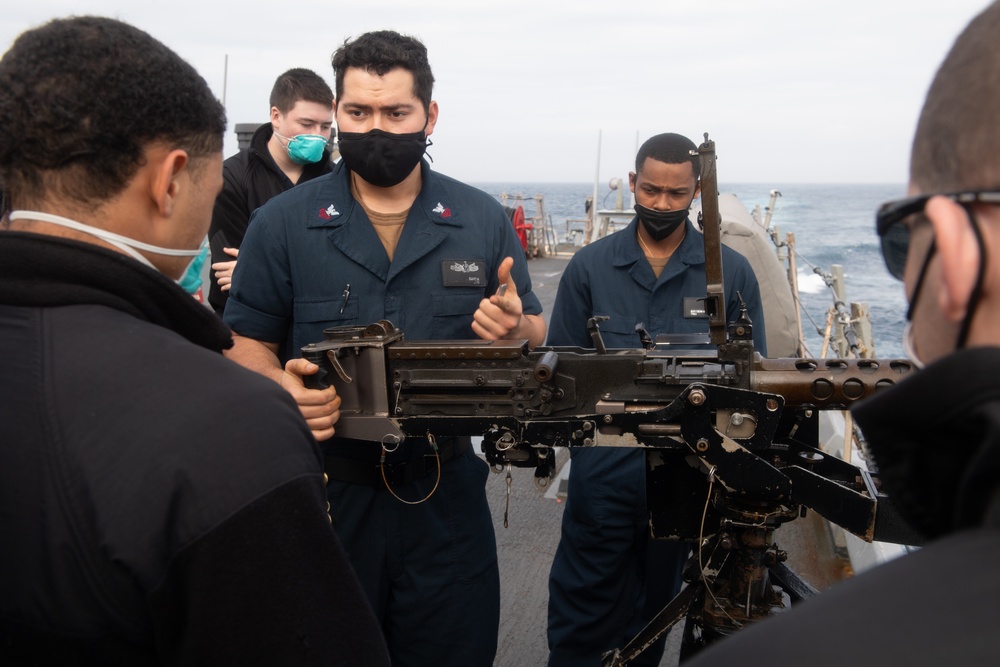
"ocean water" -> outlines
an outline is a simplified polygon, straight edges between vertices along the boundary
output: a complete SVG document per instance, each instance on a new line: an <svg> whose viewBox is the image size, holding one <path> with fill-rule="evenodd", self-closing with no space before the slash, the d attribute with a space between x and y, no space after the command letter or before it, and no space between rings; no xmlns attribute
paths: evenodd
<svg viewBox="0 0 1000 667"><path fill-rule="evenodd" d="M829 274L833 265L841 265L844 269L847 302L866 303L869 307L876 356L880 358L903 357L902 334L905 319L906 305L902 284L890 276L885 268L874 227L874 212L883 201L905 196L905 184L824 185L820 184L720 184L720 192L735 194L751 212L758 204L763 214L769 202L769 193L774 188L782 194L776 201L771 222L783 235L791 231L795 235L800 295L803 306L803 328L811 353L817 356L821 350L827 312L833 303L833 293L815 269ZM567 228L582 228L582 223L565 223L585 216L585 199L593 193L593 183L475 183L477 187L499 198L501 194L543 197L545 213L560 238ZM599 208L612 208L616 195L603 184L598 191ZM530 200L525 204L526 214L531 214L534 204ZM629 192L625 189L625 206L629 205Z"/></svg>

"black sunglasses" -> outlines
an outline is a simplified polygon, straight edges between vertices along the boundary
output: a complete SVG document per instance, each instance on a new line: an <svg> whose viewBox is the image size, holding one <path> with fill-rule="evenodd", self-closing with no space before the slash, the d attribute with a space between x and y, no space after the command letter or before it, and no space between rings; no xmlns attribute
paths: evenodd
<svg viewBox="0 0 1000 667"><path fill-rule="evenodd" d="M886 266L890 274L897 279L903 280L912 226L904 224L911 215L922 213L929 199L935 196L944 196L966 208L975 203L1000 204L1000 191L969 191L952 193L937 193L910 197L883 203L876 212L876 229L881 241L881 249Z"/></svg>

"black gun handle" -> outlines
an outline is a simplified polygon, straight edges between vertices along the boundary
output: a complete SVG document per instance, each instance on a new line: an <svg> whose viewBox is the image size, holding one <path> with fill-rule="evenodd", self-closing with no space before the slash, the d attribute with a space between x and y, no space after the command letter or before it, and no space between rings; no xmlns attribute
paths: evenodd
<svg viewBox="0 0 1000 667"><path fill-rule="evenodd" d="M320 367L315 374L302 376L305 388L321 390L330 386L330 382L327 380L328 372L325 366L325 354L321 351L317 352L305 351L302 357Z"/></svg>

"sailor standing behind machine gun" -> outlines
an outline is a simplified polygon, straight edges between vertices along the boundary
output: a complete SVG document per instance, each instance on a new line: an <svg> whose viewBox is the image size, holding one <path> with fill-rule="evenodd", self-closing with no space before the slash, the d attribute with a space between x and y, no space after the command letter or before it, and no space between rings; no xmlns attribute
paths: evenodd
<svg viewBox="0 0 1000 667"><path fill-rule="evenodd" d="M438 117L438 104L431 99L433 79L424 44L395 32L379 30L347 42L333 55L336 93L335 113L342 159L332 171L272 199L253 214L240 254L224 318L237 334L231 358L278 381L294 395L318 440L331 438L341 402L334 389L305 389L302 377L316 374L318 367L298 357L303 346L322 339L324 328L392 319L416 339L527 339L532 347L544 340L545 328L520 245L502 206L488 194L432 171L422 157ZM332 521L382 625L394 665L492 666L496 650L499 621L499 574L493 522L484 490L489 467L471 449L469 436L436 439L413 437L395 446L338 438L325 443Z"/></svg>
<svg viewBox="0 0 1000 667"><path fill-rule="evenodd" d="M580 249L568 265L560 282L550 323L547 345L593 347L587 320L601 316L600 331L607 348L639 348L646 333L652 339L663 333L704 333L709 330L706 309L706 260L703 239L688 219L688 208L700 192L700 161L695 143L678 134L666 133L649 138L638 150L635 172L629 174L629 185L635 196L637 216L626 229ZM560 542L550 573L548 634L550 667L600 665L604 652L622 646L674 597L681 585L681 571L691 549L688 543L651 539L645 487L646 454L643 449L571 448L572 468ZM747 260L733 249L722 247L727 313L730 323L740 316L741 297L753 325L754 348L766 356L764 320L758 283ZM665 635L633 664L658 665L664 649Z"/></svg>

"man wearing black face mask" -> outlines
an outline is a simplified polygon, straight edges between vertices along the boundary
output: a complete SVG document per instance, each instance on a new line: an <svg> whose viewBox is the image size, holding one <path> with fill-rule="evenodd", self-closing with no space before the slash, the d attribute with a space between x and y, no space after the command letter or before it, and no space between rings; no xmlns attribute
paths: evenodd
<svg viewBox="0 0 1000 667"><path fill-rule="evenodd" d="M408 339L526 339L533 347L544 339L545 326L516 234L501 206L488 194L432 171L422 157L438 117L438 104L431 99L433 79L425 48L418 40L384 30L345 43L333 56L336 87L335 111L342 159L330 174L301 185L265 204L254 214L240 252L225 317L237 335L231 358L280 382L293 394L318 440L329 440L339 413L339 399L332 390L304 389L302 377L318 369L301 358L301 346L323 340L324 328L341 325L367 325L385 318L401 328ZM484 486L489 467L474 453L467 438L438 438L433 449L425 438L409 438L390 453L376 443L335 438L324 443L333 523L383 627L394 665L491 666L496 652L499 617L499 579L495 538Z"/></svg>
<svg viewBox="0 0 1000 667"><path fill-rule="evenodd" d="M637 216L627 228L580 249L564 271L554 304L547 344L593 347L586 322L597 315L610 318L599 325L607 348L633 348L641 346L637 325L642 324L652 337L665 333L708 333L709 326L703 303L707 292L703 238L688 220L688 209L699 191L700 166L694 143L679 134L654 135L640 147L629 183L635 195ZM650 539L645 496L645 452L637 449L571 448L572 464L561 539L551 570L548 633L550 666L600 666L603 652L624 646L679 591L681 568L689 553L689 544ZM754 348L766 355L764 323L758 284L747 260L730 248L722 247L727 315L733 321L739 316L739 294L743 297L753 324ZM632 664L659 665L665 637Z"/></svg>

